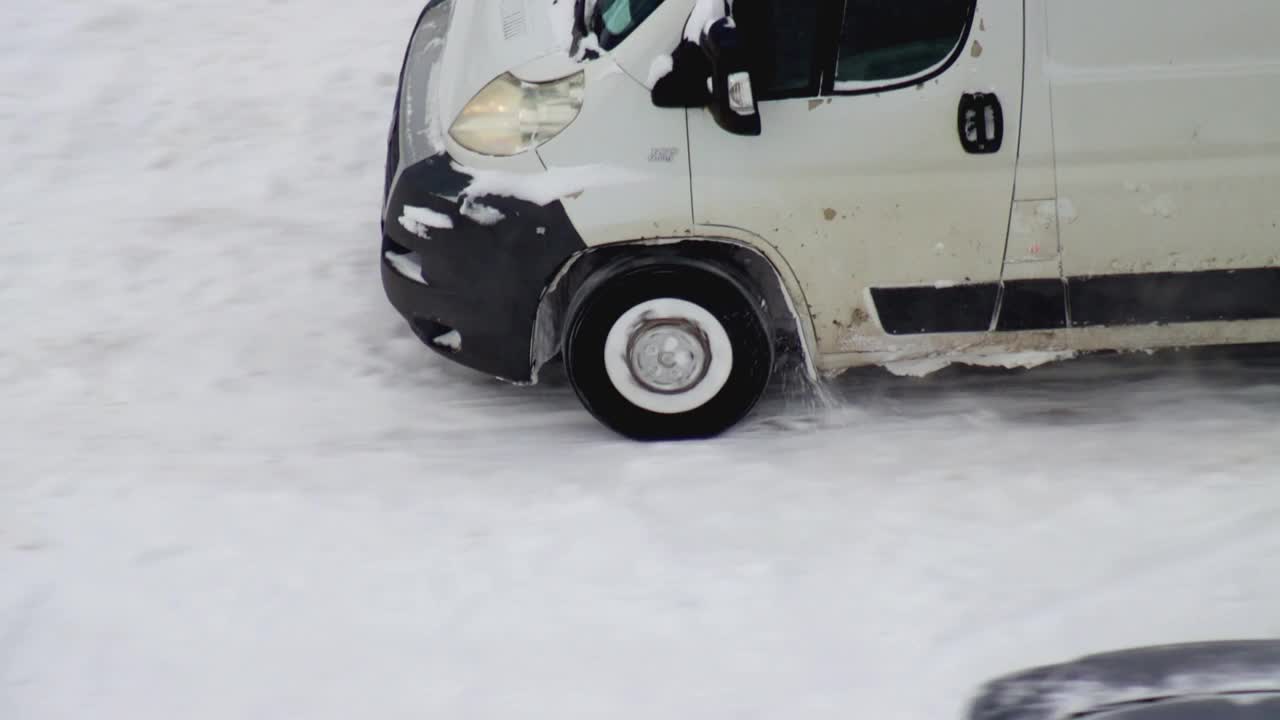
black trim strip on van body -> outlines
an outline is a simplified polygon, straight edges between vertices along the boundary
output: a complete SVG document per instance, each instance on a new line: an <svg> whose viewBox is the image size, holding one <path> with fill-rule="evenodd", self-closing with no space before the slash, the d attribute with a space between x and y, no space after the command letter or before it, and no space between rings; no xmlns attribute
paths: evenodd
<svg viewBox="0 0 1280 720"><path fill-rule="evenodd" d="M1191 323L1230 320L1280 319L1280 267L1234 271L1213 271L1089 277L1070 280L1072 326L1080 327Z"/></svg>
<svg viewBox="0 0 1280 720"><path fill-rule="evenodd" d="M990 329L999 299L1000 288L997 283L940 287L874 288L871 293L882 325L889 334L902 335L949 333L985 332Z"/></svg>
<svg viewBox="0 0 1280 720"><path fill-rule="evenodd" d="M1255 269L1095 276L962 285L949 287L926 286L872 289L871 293L882 326L890 335L984 332L993 327L1000 331L1058 330L1066 328L1113 327L1272 319L1280 319L1280 267Z"/></svg>
<svg viewBox="0 0 1280 720"><path fill-rule="evenodd" d="M1004 289L999 316L996 326L997 331L1010 331L1060 329L1068 328L1068 285L1059 279L1040 280L1012 281L1004 283Z"/></svg>

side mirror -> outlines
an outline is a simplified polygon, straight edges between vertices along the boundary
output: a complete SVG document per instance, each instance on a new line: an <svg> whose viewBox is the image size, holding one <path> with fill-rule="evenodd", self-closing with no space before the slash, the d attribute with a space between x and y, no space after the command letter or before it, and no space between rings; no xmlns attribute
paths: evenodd
<svg viewBox="0 0 1280 720"><path fill-rule="evenodd" d="M762 132L761 120L751 81L749 51L732 18L722 18L709 25L702 35L701 45L710 65L709 89L711 96L709 109L719 125L727 131L738 135L757 136Z"/></svg>

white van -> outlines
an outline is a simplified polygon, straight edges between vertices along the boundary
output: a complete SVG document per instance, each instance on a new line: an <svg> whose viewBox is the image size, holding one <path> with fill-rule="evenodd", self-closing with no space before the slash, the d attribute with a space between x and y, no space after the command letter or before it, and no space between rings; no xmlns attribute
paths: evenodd
<svg viewBox="0 0 1280 720"><path fill-rule="evenodd" d="M465 365L517 383L535 383L540 367L562 353L569 378L588 409L610 427L636 438L702 437L727 429L750 411L780 363L794 357L814 374L873 364L961 361L1028 364L1077 352L1280 340L1280 2L1273 0L655 0L430 0L406 55L390 142L383 224L383 281L389 298L425 343Z"/></svg>

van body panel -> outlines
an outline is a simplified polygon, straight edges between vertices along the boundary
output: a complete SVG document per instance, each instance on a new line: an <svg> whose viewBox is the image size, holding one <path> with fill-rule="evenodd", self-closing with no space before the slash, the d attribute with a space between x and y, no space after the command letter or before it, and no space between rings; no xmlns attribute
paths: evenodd
<svg viewBox="0 0 1280 720"><path fill-rule="evenodd" d="M966 44L953 66L936 77L906 88L885 92L765 101L760 104L763 137L734 136L720 129L706 110L689 111L695 220L701 225L734 225L759 234L789 259L803 285L822 353L838 352L853 337L888 342L863 294L869 287L997 281L1001 278L1013 189L1021 109L1023 36L1021 0L980 0ZM956 123L961 97L972 92L995 92L1003 106L1006 132L1003 148L994 155L972 155L962 148Z"/></svg>
<svg viewBox="0 0 1280 720"><path fill-rule="evenodd" d="M620 45L604 53L573 53L572 0L432 0L408 51L389 151L383 270L389 297L429 345L438 329L455 329L464 343L453 359L513 381L531 380L521 349L533 332L540 292L569 261L598 246L706 239L750 246L775 266L814 366L823 371L924 359L1020 366L1087 351L1280 341L1280 43L1280 5L1271 0L1123 0L981 0L953 62L881 88L824 80L808 96L761 100L762 137L744 137L723 130L708 110L655 108L650 95L655 61L675 49L695 0L667 0ZM534 83L557 79L585 72L585 101L575 121L535 151L495 158L464 149L446 134L453 119L475 93L504 72ZM972 154L962 145L956 116L968 94L996 95L1003 110L1004 145L992 154ZM535 192L471 197L469 182L487 172ZM426 211L447 216L450 227L417 227L409 215ZM544 205L538 197L548 184L561 190Z"/></svg>
<svg viewBox="0 0 1280 720"><path fill-rule="evenodd" d="M1022 131L1020 139L1015 199L1019 201L1049 200L1057 197L1051 89L1045 67L1048 60L1048 29L1043 0L1029 0L1025 6L1025 63Z"/></svg>
<svg viewBox="0 0 1280 720"><path fill-rule="evenodd" d="M1024 91L1014 201L1011 215L1003 278L1007 281L1055 278L1061 277L1061 262L1052 114L1051 90L1044 68L1047 58L1047 27L1042 0L1026 2Z"/></svg>
<svg viewBox="0 0 1280 720"><path fill-rule="evenodd" d="M587 91L582 111L572 125L537 151L548 170L587 175L582 192L563 199L568 214L590 246L656 238L682 237L693 235L686 119L683 110L660 110L652 106L649 90L625 72L608 55L585 65Z"/></svg>
<svg viewBox="0 0 1280 720"><path fill-rule="evenodd" d="M1211 4L1194 0L1127 0L1121 6L1110 0L1047 0L1050 62L1045 70L1052 87L1058 189L1064 211L1060 217L1065 275L1069 276L1202 271L1280 266L1280 52L1280 5L1272 0L1228 0Z"/></svg>

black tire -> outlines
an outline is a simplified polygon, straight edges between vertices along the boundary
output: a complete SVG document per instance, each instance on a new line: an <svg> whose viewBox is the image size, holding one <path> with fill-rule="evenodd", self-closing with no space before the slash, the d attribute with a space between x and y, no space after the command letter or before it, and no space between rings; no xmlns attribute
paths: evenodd
<svg viewBox="0 0 1280 720"><path fill-rule="evenodd" d="M715 268L689 265L665 264L642 266L619 272L601 283L588 283L572 304L563 350L568 378L586 409L606 426L627 437L648 441L699 439L717 436L741 421L759 401L768 385L774 362L774 343L756 294L747 290L744 284ZM734 353L729 378L716 395L695 409L677 414L663 414L640 407L623 396L609 376L605 360L605 346L610 331L622 316L639 305L662 297L694 303L714 316L725 330Z"/></svg>

